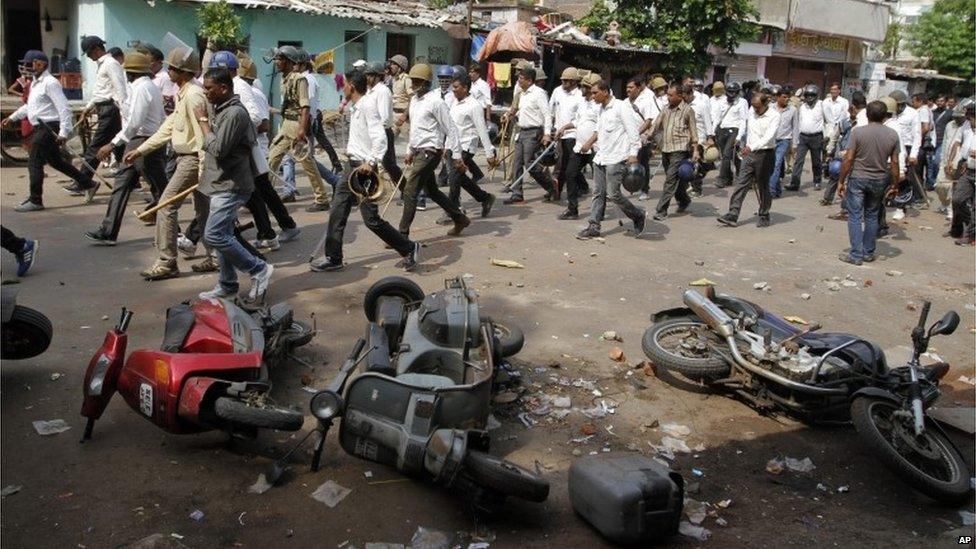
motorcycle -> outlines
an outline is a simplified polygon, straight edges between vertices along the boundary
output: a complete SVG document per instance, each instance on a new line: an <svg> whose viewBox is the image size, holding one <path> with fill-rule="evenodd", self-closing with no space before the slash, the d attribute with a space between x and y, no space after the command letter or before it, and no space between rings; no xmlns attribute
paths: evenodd
<svg viewBox="0 0 976 549"><path fill-rule="evenodd" d="M17 360L31 358L42 354L50 345L53 335L53 328L49 319L42 313L34 309L16 304L17 292L4 286L0 291L0 316L2 320L0 331L2 335L2 346L0 346L0 358L7 360Z"/></svg>
<svg viewBox="0 0 976 549"><path fill-rule="evenodd" d="M717 294L711 286L705 296L691 289L683 293L684 307L665 310L651 316L652 324L645 332L641 343L646 356L658 367L713 388L733 393L761 412L784 412L809 422L852 421L861 439L910 486L940 501L957 502L969 494L970 475L962 456L938 424L924 414L940 395L938 384L950 368L945 362L922 367L918 361L933 335L951 335L958 325L959 315L951 311L927 330L925 326L930 304L925 301L919 322L912 333L914 351L911 360L905 366L889 367L883 351L874 343L847 333L819 333L819 324L802 329L755 304L730 295Z"/></svg>
<svg viewBox="0 0 976 549"><path fill-rule="evenodd" d="M285 303L248 310L226 299L212 299L180 304L168 310L161 349L136 349L126 360L127 330L133 313L123 307L118 324L106 334L103 343L90 360L83 384L84 399L81 414L87 418L83 441L91 438L94 424L101 416L115 392L119 393L130 407L165 431L176 434L196 433L215 429L250 437L256 436L258 428L294 431L300 429L304 419L302 413L277 406L270 397L269 370L290 356L294 349L310 342L315 333L312 328L294 319L292 309Z"/></svg>
<svg viewBox="0 0 976 549"><path fill-rule="evenodd" d="M348 454L395 467L409 476L425 478L471 495L477 504L489 505L510 496L540 503L548 497L549 483L523 468L488 454L490 440L487 429L493 386L503 359L519 352L525 339L517 328L504 326L479 313L475 291L467 287L462 278L447 279L444 290L426 295L416 283L401 277L387 277L374 284L366 293L364 306L368 322L365 338L360 338L328 387L316 393L310 401L311 413L319 420L319 438L312 462L312 471L320 468L324 444L332 424L340 419L339 443ZM284 470L284 461L304 442L304 438L265 474L272 484ZM362 362L366 371L351 377Z"/></svg>

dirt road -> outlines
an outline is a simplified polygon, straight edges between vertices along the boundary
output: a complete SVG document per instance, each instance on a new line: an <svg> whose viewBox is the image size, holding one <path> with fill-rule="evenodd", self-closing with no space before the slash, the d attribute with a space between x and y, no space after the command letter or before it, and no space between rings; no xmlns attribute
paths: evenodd
<svg viewBox="0 0 976 549"><path fill-rule="evenodd" d="M56 326L52 349L34 360L4 363L0 381L2 420L2 485L23 487L3 500L0 533L5 547L118 547L157 533L169 543L194 547L343 546L380 542L407 544L419 526L449 532L458 543L483 539L495 547L596 547L605 542L570 510L565 475L573 457L603 450L652 452L666 422L688 426L693 454L679 454L674 464L693 486L689 497L714 504L732 500L702 523L713 535L706 543L677 535L674 545L777 547L793 545L881 546L953 544L962 524L958 509L942 507L912 491L879 465L848 427L814 429L788 419L760 417L749 407L726 397L682 390L631 367L643 359L639 340L652 312L677 305L688 283L705 276L721 290L746 297L784 315L795 315L833 330L855 332L888 348L910 344L908 334L918 314L908 309L923 299L932 299L934 315L954 307L964 319L956 335L933 342L934 351L953 364L943 402L973 406L973 386L954 380L974 374L974 251L941 238L943 219L930 210L892 225L893 234L879 243L879 262L854 268L836 260L846 244L846 224L824 218L834 209L819 206L812 189L773 202L772 227L758 230L751 222L754 198L748 198L741 228L719 228L713 217L725 211L729 194L706 183L707 194L685 215L649 224L643 239L629 238L613 217L604 224L605 239L582 242L573 236L585 223L555 220L562 207L541 202L538 188L528 189L528 202L517 207L498 205L489 218L476 220L460 239L447 237L434 208L418 215L413 234L424 241L421 268L410 276L430 292L442 286L445 278L469 273L488 314L523 327L528 340L516 363L524 378L522 398L495 411L503 426L493 433L493 452L542 473L552 484L552 495L545 505L513 503L489 516L472 514L462 500L439 488L401 478L393 469L349 457L330 439L323 471L309 473L307 455L297 461L284 484L258 496L247 491L269 460L293 441L285 434L269 433L252 442L232 442L216 433L180 437L165 435L118 400L112 402L89 443L78 444L84 423L79 415L83 369L123 305L136 311L130 330L130 349L160 345L166 308L213 286L212 276L194 275L160 283L142 282L137 273L151 262L153 230L129 215L116 248L92 247L81 235L100 221L107 199L104 191L90 207L60 192L54 176L47 181L45 213L17 214L11 209L26 193L25 169L3 168L3 225L42 242L37 269L19 283L20 301L46 313ZM309 395L299 381L304 373L323 386L363 328L362 296L370 284L396 271L395 256L367 231L354 211L347 232L346 269L337 273L309 273L306 260L325 226L327 215L304 213L305 201L292 206L304 234L270 255L277 267L270 298L289 301L302 319L314 313L320 333L301 354L314 368L291 362L273 373L275 399L305 409ZM562 420L542 416L528 429L515 417L543 394L571 396L575 408L589 408L599 401L587 388L560 385L560 381L589 380L616 409L604 419L590 419L575 411ZM315 488L330 478L353 491L333 510L308 497ZM810 474L765 472L767 460L785 456L811 459L816 467ZM56 436L38 436L31 421L64 418L73 428ZM831 292L826 281L849 276L857 285ZM490 258L517 260L525 269L491 267ZM608 357L613 345L621 346L627 361L618 364ZM598 340L605 329L619 332L622 344ZM592 424L598 434L578 444L584 424ZM13 257L3 254L4 280L12 277ZM188 516L198 509L205 515L199 523ZM753 289L756 282L767 282L768 292Z"/></svg>

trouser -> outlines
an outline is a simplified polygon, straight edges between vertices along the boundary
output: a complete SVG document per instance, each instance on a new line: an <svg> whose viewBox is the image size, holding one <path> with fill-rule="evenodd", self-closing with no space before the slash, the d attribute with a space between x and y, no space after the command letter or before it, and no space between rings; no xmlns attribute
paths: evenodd
<svg viewBox="0 0 976 549"><path fill-rule="evenodd" d="M752 188L757 189L759 204L759 217L768 219L772 200L768 185L769 177L775 162L774 149L754 150L743 157L741 168L737 177L736 186L731 195L730 199L729 214L738 219L744 199Z"/></svg>
<svg viewBox="0 0 976 549"><path fill-rule="evenodd" d="M824 188L824 193L822 199L823 202L828 204L833 202L836 193L839 185L839 180L835 177L828 177L827 183Z"/></svg>
<svg viewBox="0 0 976 549"><path fill-rule="evenodd" d="M819 186L822 181L823 147L823 134L819 133L807 134L800 133L798 139L796 146L796 152L791 179L790 190L799 190L805 161L805 156L809 150L811 159L813 179L814 185Z"/></svg>
<svg viewBox="0 0 976 549"><path fill-rule="evenodd" d="M266 206L268 210L275 219L278 225L282 229L294 229L297 225L291 216L287 208L281 200L280 196L276 193L271 182L269 174L263 174L255 177L255 189L253 194L259 196Z"/></svg>
<svg viewBox="0 0 976 549"><path fill-rule="evenodd" d="M644 167L643 184L639 192L645 194L649 194L650 190L649 183L650 185L650 161L652 146L653 145L649 143L641 146L638 151L638 163Z"/></svg>
<svg viewBox="0 0 976 549"><path fill-rule="evenodd" d="M666 178L663 186L662 194L656 208L657 213L666 215L672 198L676 198L680 207L685 207L692 201L688 193L688 182L681 180L678 176L678 171L682 161L690 157L689 153L685 151L676 152L663 153L662 160L662 166L665 170L666 174Z"/></svg>
<svg viewBox="0 0 976 549"><path fill-rule="evenodd" d="M178 212L184 200L179 200L165 206L157 212L155 243L158 255L156 264L175 267L177 263ZM175 169L160 198L161 203L197 184L199 180L199 156L195 154L177 154ZM209 199L198 191L192 193L195 216L195 226L202 228L206 224L209 208ZM198 236L192 241L197 242L200 237Z"/></svg>
<svg viewBox="0 0 976 549"><path fill-rule="evenodd" d="M939 174L943 150L943 146L940 144L927 156L926 177L925 181L927 190L934 190Z"/></svg>
<svg viewBox="0 0 976 549"><path fill-rule="evenodd" d="M116 240L119 233L127 204L132 191L139 187L140 178L144 178L149 183L153 197L157 200L166 186L165 169L165 150L161 148L140 156L133 164L125 164L116 174L112 192L101 227L102 234L112 240ZM136 137L129 141L125 148L126 152L134 150L145 141L147 137Z"/></svg>
<svg viewBox="0 0 976 549"><path fill-rule="evenodd" d="M458 222L466 218L460 210L437 186L435 171L441 159L442 151L438 150L418 150L414 151L412 163L407 170L406 182L403 192L403 209L399 227L399 231L404 235L408 235L416 213L417 199L421 191L426 192L427 196L443 209L454 222Z"/></svg>
<svg viewBox="0 0 976 549"><path fill-rule="evenodd" d="M272 143L268 161L271 171L277 172L284 156L292 151L299 129L298 121L284 119L278 133ZM314 201L319 204L328 204L329 202L324 183L317 169L312 148L310 152L300 162L308 177L313 190Z"/></svg>
<svg viewBox="0 0 976 549"><path fill-rule="evenodd" d="M631 201L622 194L621 189L623 175L626 165L625 161L616 164L606 165L594 164L594 191L591 204L590 216L588 222L590 227L598 231L605 214L606 204L608 200L614 203L630 219L636 221L645 215L643 210L634 205Z"/></svg>
<svg viewBox="0 0 976 549"><path fill-rule="evenodd" d="M564 138L559 140L556 148L558 156L556 165L554 171L556 186L560 191L566 187L567 168L570 162L571 157L575 154L573 150L576 142L575 138Z"/></svg>
<svg viewBox="0 0 976 549"><path fill-rule="evenodd" d="M345 228L356 198L350 191L347 180L342 180L336 187L332 207L330 211L324 252L327 257L334 262L341 262L343 257L342 248ZM365 201L359 202L359 210L366 227L403 257L412 252L414 245L408 238L396 230L391 224L380 217L376 202ZM354 161L349 161L350 172L358 167L361 163Z"/></svg>
<svg viewBox="0 0 976 549"><path fill-rule="evenodd" d="M539 151L544 132L542 128L520 130L516 139L514 158L514 168L513 181L511 188L513 198L523 198L523 173L535 160L537 151ZM540 163L536 163L528 173L537 183L541 187L548 193L553 192L553 181Z"/></svg>
<svg viewBox="0 0 976 549"><path fill-rule="evenodd" d="M927 195L923 183L924 172L923 174L925 160L924 151L920 151L916 159L916 164L913 166L906 166L906 177L912 185L913 191L913 202L920 202L927 205ZM912 146L905 146L906 158L911 158Z"/></svg>
<svg viewBox="0 0 976 549"><path fill-rule="evenodd" d="M793 140L788 138L786 139L777 139L775 143L775 153L773 170L768 183L772 196L777 197L781 195L782 189L780 184L782 177L784 165Z"/></svg>
<svg viewBox="0 0 976 549"><path fill-rule="evenodd" d="M251 214L256 231L256 236L258 240L270 240L276 238L276 232L273 228L270 219L267 206L259 194L254 190L248 197L244 205Z"/></svg>
<svg viewBox="0 0 976 549"><path fill-rule="evenodd" d="M295 182L295 162L294 157L290 154L286 154L282 160L281 165L281 179L283 183L283 194L287 195L297 193ZM316 159L315 164L318 173L322 179L334 188L340 180L340 176L335 173L324 166L321 162Z"/></svg>
<svg viewBox="0 0 976 549"><path fill-rule="evenodd" d="M18 237L11 231L5 227L0 226L0 247L19 257L26 243L26 239Z"/></svg>
<svg viewBox="0 0 976 549"><path fill-rule="evenodd" d="M974 198L974 179L976 172L972 169L968 169L954 184L952 195L952 202L953 214L950 231L953 236L973 239L976 234L976 216Z"/></svg>
<svg viewBox="0 0 976 549"><path fill-rule="evenodd" d="M387 127L385 130L387 141L387 148L382 160L382 165L389 175L395 185L402 188L403 182L401 178L403 175L403 170L398 166L395 147L395 136L392 128Z"/></svg>
<svg viewBox="0 0 976 549"><path fill-rule="evenodd" d="M718 175L716 179L716 186L721 187L729 186L733 181L732 167L734 162L737 174L740 166L736 157L734 149L738 133L738 128L717 128L715 136L715 141L717 146L721 153L721 161Z"/></svg>
<svg viewBox="0 0 976 549"><path fill-rule="evenodd" d="M866 257L875 253L878 228L878 214L877 210L883 207L885 184L885 179L874 179L848 178L844 199L844 207L848 215L848 229L850 244L849 256L856 261L862 260Z"/></svg>
<svg viewBox="0 0 976 549"><path fill-rule="evenodd" d="M72 179L82 188L89 188L94 184L90 176L81 172L65 159L57 142L57 133L59 129L59 122L45 122L34 129L28 160L28 166L30 201L39 205L43 204L42 196L43 190L44 169L45 164L66 175Z"/></svg>
<svg viewBox="0 0 976 549"><path fill-rule="evenodd" d="M940 177L937 182L934 188L940 202L942 208L947 209L951 207L952 198L953 181Z"/></svg>
<svg viewBox="0 0 976 549"><path fill-rule="evenodd" d="M888 228L886 217L886 207L887 195L892 184L890 175L886 175L884 179L885 186L882 193L882 200L878 212L878 230L887 232Z"/></svg>
<svg viewBox="0 0 976 549"><path fill-rule="evenodd" d="M578 213L579 199L582 191L587 188L587 183L583 174L583 170L592 159L592 154L583 154L571 152L567 164L565 174L565 186L567 193L567 210L574 213Z"/></svg>
<svg viewBox="0 0 976 549"><path fill-rule="evenodd" d="M453 169L450 162L445 162L441 164L436 177L437 187L448 187Z"/></svg>
<svg viewBox="0 0 976 549"><path fill-rule="evenodd" d="M694 177L689 184L690 189L701 195L703 188L703 179L708 170L708 162L700 161L696 164ZM704 158L704 148L700 143L695 147L697 147L699 154L699 158Z"/></svg>
<svg viewBox="0 0 976 549"><path fill-rule="evenodd" d="M477 184L477 180L467 174L468 170L474 174L477 167L473 154L466 151L462 151L462 160L467 171L456 169L451 166L450 173L450 181L449 198L451 202L457 206L460 206L460 192L462 188L478 202L482 203L489 199L490 195Z"/></svg>
<svg viewBox="0 0 976 549"><path fill-rule="evenodd" d="M335 172L341 171L341 162L334 147L325 134L324 128L318 113L313 117L311 125L312 134L318 144L326 153L329 158Z"/></svg>
<svg viewBox="0 0 976 549"><path fill-rule="evenodd" d="M219 267L219 284L226 291L236 293L239 288L237 270L253 276L266 269L266 263L247 250L234 235L238 209L248 200L248 193L226 191L212 194L209 198L209 214L204 232L204 241L216 250Z"/></svg>
<svg viewBox="0 0 976 549"><path fill-rule="evenodd" d="M81 170L85 175L91 177L93 169L98 167L99 161L96 156L99 149L103 146L111 142L121 129L121 118L118 106L114 102L110 101L97 106L97 124L93 133L88 147L83 156L87 165L83 164ZM120 159L117 153L116 160Z"/></svg>

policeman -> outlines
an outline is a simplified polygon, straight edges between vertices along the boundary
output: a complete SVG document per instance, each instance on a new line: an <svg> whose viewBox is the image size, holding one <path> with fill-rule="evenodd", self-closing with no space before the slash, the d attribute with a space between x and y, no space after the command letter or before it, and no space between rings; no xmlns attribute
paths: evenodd
<svg viewBox="0 0 976 549"><path fill-rule="evenodd" d="M514 164L515 170L513 175L515 179L510 188L512 195L504 201L505 205L524 202L523 187L523 172L532 166L528 173L546 193L542 201L549 202L554 198L554 186L551 176L535 160L538 152L548 147L551 141L552 121L552 114L549 108L546 92L536 84L537 71L530 67L521 70L518 77L519 101L517 109L517 133ZM504 116L503 120L510 118L511 111Z"/></svg>
<svg viewBox="0 0 976 549"><path fill-rule="evenodd" d="M308 152L297 157L310 180L314 195L314 203L306 210L311 211L324 211L329 209L329 200L324 183L315 164L309 139L311 132L311 119L308 82L301 72L301 67L304 57L298 49L287 44L276 51L274 60L277 69L283 76L281 87L282 95L282 124L272 144L269 159L270 171L277 172L284 156L291 152L296 143L301 143Z"/></svg>
<svg viewBox="0 0 976 549"><path fill-rule="evenodd" d="M393 109L398 119L398 126L402 125L405 116L410 103L412 93L411 86L411 82L407 74L408 66L408 61L405 56L398 54L388 59L386 65L387 73L390 78L390 86L393 97Z"/></svg>
<svg viewBox="0 0 976 549"><path fill-rule="evenodd" d="M822 183L822 166L824 146L824 134L826 119L822 103L819 98L819 89L813 84L804 87L802 91L802 102L798 109L798 121L794 134L793 147L795 151L795 156L790 185L785 189L797 192L800 188L801 180L806 154L808 150L811 158L814 186L815 190L820 190Z"/></svg>
<svg viewBox="0 0 976 549"><path fill-rule="evenodd" d="M374 62L368 64L365 71L365 76L369 87L363 99L369 101L379 116L384 128L386 139L386 150L382 158L382 165L388 173L395 184L401 184L402 171L397 164L394 139L395 139L392 127L394 122L394 108L392 92L383 81L386 68L382 62Z"/></svg>

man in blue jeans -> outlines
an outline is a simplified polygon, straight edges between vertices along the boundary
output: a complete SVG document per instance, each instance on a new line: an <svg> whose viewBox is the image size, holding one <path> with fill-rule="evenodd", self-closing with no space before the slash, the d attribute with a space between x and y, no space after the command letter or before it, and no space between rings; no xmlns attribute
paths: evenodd
<svg viewBox="0 0 976 549"><path fill-rule="evenodd" d="M782 167L793 142L793 135L798 123L798 110L789 103L790 95L788 88L775 87L772 93L777 103L772 107L779 115L779 126L776 136L774 152L774 166L768 184L772 198L778 198L782 195L781 178Z"/></svg>
<svg viewBox="0 0 976 549"><path fill-rule="evenodd" d="M235 296L239 290L236 270L241 270L253 278L249 296L252 301L262 298L268 287L274 266L259 259L241 245L234 235L238 209L247 202L254 189L254 170L252 166L252 148L258 139L247 111L233 92L233 75L228 69L216 68L207 72L204 81L204 90L214 114L212 121L200 105L195 112L203 134L205 155L203 170L198 190L210 199L210 211L204 232L204 241L217 251L219 267L219 281L213 290L199 294L200 299L226 298Z"/></svg>
<svg viewBox="0 0 976 549"><path fill-rule="evenodd" d="M850 252L839 256L840 261L859 266L864 262L875 261L875 250L878 228L878 210L882 207L887 179L898 181L900 177L899 160L900 140L897 132L883 124L887 108L882 101L873 101L865 108L869 125L855 127L850 134L850 140L842 164L839 182L838 194L844 197L848 218L848 228L850 243Z"/></svg>

